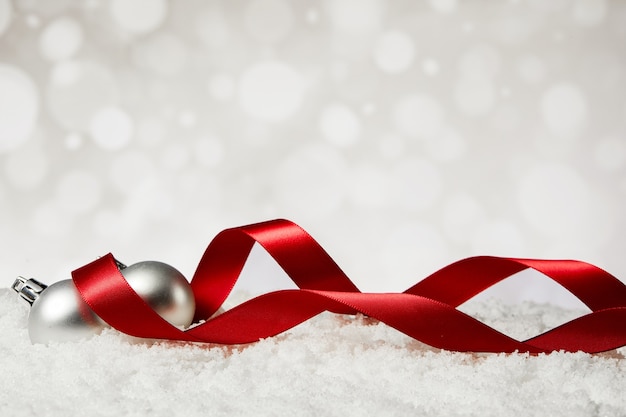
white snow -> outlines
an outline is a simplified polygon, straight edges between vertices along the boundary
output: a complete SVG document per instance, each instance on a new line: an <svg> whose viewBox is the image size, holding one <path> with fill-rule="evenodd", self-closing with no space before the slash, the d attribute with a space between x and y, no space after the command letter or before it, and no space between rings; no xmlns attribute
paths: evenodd
<svg viewBox="0 0 626 417"><path fill-rule="evenodd" d="M248 415L324 416L401 415L426 416L622 416L626 414L626 348L599 355L561 353L533 356L522 354L474 354L449 352L432 349L382 324L360 317L339 316L325 313L280 336L244 346L220 346L134 339L110 330L83 342L52 344L48 346L31 344L26 330L28 305L9 289L0 290L0 416L225 416ZM546 304L529 303L508 306L494 299L467 304L463 310L514 336L540 331L581 314Z"/></svg>

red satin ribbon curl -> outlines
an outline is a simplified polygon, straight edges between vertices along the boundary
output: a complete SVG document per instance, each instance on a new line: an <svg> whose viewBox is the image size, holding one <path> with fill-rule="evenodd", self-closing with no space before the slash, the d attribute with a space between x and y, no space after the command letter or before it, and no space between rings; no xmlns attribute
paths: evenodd
<svg viewBox="0 0 626 417"><path fill-rule="evenodd" d="M361 293L324 250L306 231L288 220L275 220L224 230L216 236L205 251L191 282L196 301L195 321L207 320L184 331L166 322L144 302L127 283L110 254L74 271L71 276L82 297L99 316L113 327L125 333L138 337L227 344L249 343L281 333L325 311L343 314L361 313L378 320L414 338L434 347L453 351L542 353L560 350L594 353L615 349L626 345L626 286L612 275L590 264L572 260L547 260L504 258L484 256L468 258L444 267L402 293ZM532 268L548 276L567 289L591 309L590 313L525 341L516 340L459 311L456 307L492 285L526 268ZM230 293L238 278L254 243L258 243L271 255L299 288L292 290L281 290L263 294L210 319Z"/></svg>

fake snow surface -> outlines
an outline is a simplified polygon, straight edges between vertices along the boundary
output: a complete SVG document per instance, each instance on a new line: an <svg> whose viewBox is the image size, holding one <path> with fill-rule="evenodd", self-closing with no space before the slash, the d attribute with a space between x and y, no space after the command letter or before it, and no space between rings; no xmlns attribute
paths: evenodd
<svg viewBox="0 0 626 417"><path fill-rule="evenodd" d="M562 353L534 356L522 354L472 354L441 351L430 348L380 323L325 313L282 335L253 344L234 347L137 340L110 330L83 342L31 346L26 329L28 306L9 289L0 289L0 416L139 416L229 416L240 415L331 416L394 415L433 416L626 416L626 348L600 355ZM464 311L513 336L522 338L542 331L584 313L531 303L509 306L491 300L462 307Z"/></svg>

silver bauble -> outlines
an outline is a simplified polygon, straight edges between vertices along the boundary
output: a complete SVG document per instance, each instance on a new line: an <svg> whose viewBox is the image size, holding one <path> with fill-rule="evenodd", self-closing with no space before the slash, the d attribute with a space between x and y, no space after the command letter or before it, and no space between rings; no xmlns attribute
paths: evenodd
<svg viewBox="0 0 626 417"><path fill-rule="evenodd" d="M195 299L192 289L185 277L175 268L165 263L154 261L146 261L131 265L121 270L128 283L141 298L164 319L174 326L185 327L191 325L195 312Z"/></svg>
<svg viewBox="0 0 626 417"><path fill-rule="evenodd" d="M60 281L47 287L35 280L26 280L20 277L12 287L24 298L32 304L28 322L29 335L33 343L47 343L51 341L73 341L83 339L98 333L108 325L83 301L71 279ZM121 271L129 284L138 295L165 320L178 327L188 327L192 322L195 311L195 300L191 287L183 275L176 269L164 263L153 261L147 261L121 268Z"/></svg>
<svg viewBox="0 0 626 417"><path fill-rule="evenodd" d="M28 320L28 331L32 343L47 343L51 341L63 342L84 339L100 332L106 325L91 309L82 299L72 280L67 279L51 284L33 302Z"/></svg>

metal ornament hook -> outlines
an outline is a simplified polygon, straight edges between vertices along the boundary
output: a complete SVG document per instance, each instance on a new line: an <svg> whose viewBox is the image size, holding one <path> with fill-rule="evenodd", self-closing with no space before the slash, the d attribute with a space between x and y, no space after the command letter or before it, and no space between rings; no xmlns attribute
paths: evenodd
<svg viewBox="0 0 626 417"><path fill-rule="evenodd" d="M27 279L21 276L18 276L12 285L11 288L15 291L25 300L32 306L35 301L40 295L48 286L33 278Z"/></svg>

